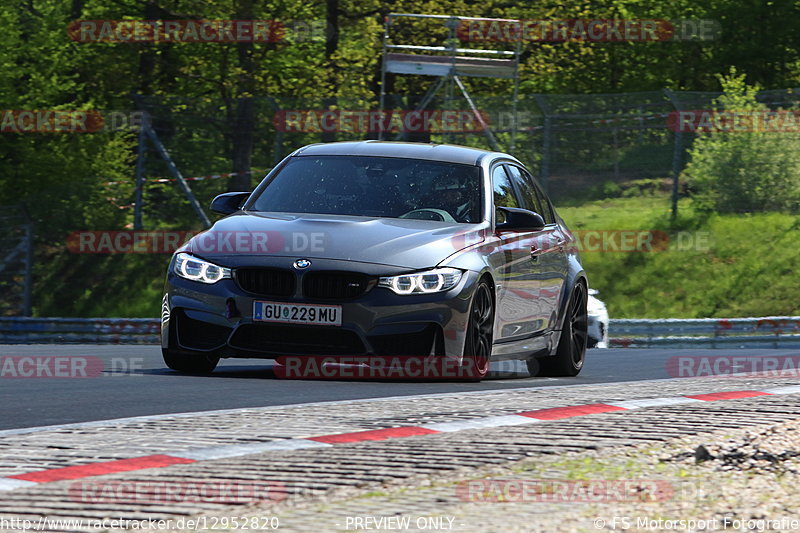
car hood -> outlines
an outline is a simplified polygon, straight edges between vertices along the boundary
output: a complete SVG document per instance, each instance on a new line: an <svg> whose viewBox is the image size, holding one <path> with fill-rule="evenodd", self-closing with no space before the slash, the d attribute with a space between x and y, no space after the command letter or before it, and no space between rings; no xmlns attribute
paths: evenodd
<svg viewBox="0 0 800 533"><path fill-rule="evenodd" d="M237 266L243 262L252 263L253 256L263 256L328 259L380 264L411 269L420 269L434 266L461 249L484 240L486 225L464 224L393 218L378 218L332 215L239 213L220 220L210 229L194 236L181 250L211 260L216 258L221 265Z"/></svg>

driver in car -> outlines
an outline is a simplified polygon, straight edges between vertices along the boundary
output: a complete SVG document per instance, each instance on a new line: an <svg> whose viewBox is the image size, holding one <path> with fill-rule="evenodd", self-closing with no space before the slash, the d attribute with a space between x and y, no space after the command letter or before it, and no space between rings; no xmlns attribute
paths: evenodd
<svg viewBox="0 0 800 533"><path fill-rule="evenodd" d="M454 219L460 222L473 222L470 218L471 202L462 184L458 178L451 175L438 177L434 185L434 191L440 208L446 211L452 215Z"/></svg>

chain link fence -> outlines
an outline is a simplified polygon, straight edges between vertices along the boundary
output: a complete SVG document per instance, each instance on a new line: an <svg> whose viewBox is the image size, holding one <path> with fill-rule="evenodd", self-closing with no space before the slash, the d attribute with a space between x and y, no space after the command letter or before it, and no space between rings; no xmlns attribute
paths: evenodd
<svg viewBox="0 0 800 533"><path fill-rule="evenodd" d="M261 97L251 99L255 125L250 182L254 186L272 166L297 147L310 143L370 139L377 139L383 126L383 139L452 143L489 149L491 145L482 125L488 125L500 148L511 152L529 166L558 202L577 202L630 189L632 195L647 190L669 191L674 213L681 190L678 180L697 132L680 128L678 112L712 110L719 93L665 90L614 94L566 95L524 94L519 97L515 116L510 96L481 96L488 91L472 91L480 120L464 99L440 96L430 99L423 111L416 112L424 95L388 95L385 114L378 113L375 101L324 98ZM237 124L234 118L238 101L204 101L152 96L136 98L138 108L151 116L154 129L185 177L198 178L191 183L203 206L217 193L226 191L226 181L218 174L231 171L231 157ZM169 223L171 217L161 206L175 201L175 194L164 187L168 179L147 188L144 205L150 203L149 218ZM800 99L800 88L760 91L757 99L772 109L795 109ZM145 165L145 176L166 176L162 161L150 156Z"/></svg>

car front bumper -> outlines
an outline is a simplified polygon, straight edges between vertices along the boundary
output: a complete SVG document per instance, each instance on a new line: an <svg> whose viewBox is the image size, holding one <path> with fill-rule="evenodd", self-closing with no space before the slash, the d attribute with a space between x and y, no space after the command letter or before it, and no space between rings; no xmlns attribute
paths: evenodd
<svg viewBox="0 0 800 533"><path fill-rule="evenodd" d="M300 296L281 298L254 295L245 291L231 278L210 285L184 279L169 271L162 307L161 337L163 349L209 353L221 357L275 358L288 355L332 355L336 356L381 355L427 356L431 354L460 357L463 353L471 298L478 281L478 273L466 271L457 286L446 292L430 294L398 295L387 288L376 286L358 298L340 301L304 298ZM255 301L335 305L342 306L342 326L301 325L255 321L253 315Z"/></svg>

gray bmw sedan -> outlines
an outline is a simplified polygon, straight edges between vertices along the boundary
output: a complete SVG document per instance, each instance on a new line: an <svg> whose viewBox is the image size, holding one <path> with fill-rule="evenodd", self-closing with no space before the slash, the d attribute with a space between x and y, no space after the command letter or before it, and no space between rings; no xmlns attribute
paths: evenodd
<svg viewBox="0 0 800 533"><path fill-rule="evenodd" d="M308 145L293 152L272 170L254 191L221 194L212 201L211 210L226 216L182 246L171 258L162 305L162 346L164 361L173 370L194 373L212 372L221 357L274 358L287 375L311 378L358 377L482 379L494 360L525 359L533 375L576 376L584 363L587 340L587 281L573 236L532 174L511 155L459 146L393 142L365 141Z"/></svg>

